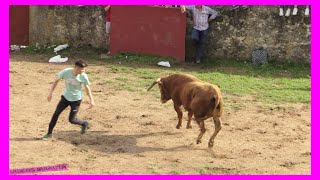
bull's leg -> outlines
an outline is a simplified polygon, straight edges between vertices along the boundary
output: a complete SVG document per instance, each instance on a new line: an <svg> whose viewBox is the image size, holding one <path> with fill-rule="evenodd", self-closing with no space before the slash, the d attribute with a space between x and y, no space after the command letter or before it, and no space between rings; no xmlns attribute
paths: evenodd
<svg viewBox="0 0 320 180"><path fill-rule="evenodd" d="M214 118L215 130L209 141L208 146L210 148L212 148L214 143L214 140L216 136L219 132L221 130L221 126L220 117L214 117L213 120Z"/></svg>
<svg viewBox="0 0 320 180"><path fill-rule="evenodd" d="M176 126L177 129L181 129L179 128L182 127L182 118L183 114L180 108L180 106L176 105L174 105L174 108L177 113L178 117L178 124Z"/></svg>
<svg viewBox="0 0 320 180"><path fill-rule="evenodd" d="M201 140L203 135L206 131L205 127L204 120L202 120L196 119L196 121L198 124L200 128L200 132L197 138L196 143L198 144L202 142Z"/></svg>
<svg viewBox="0 0 320 180"><path fill-rule="evenodd" d="M189 129L191 129L192 128L191 121L193 114L192 110L191 112L190 110L188 113L188 120L186 128Z"/></svg>

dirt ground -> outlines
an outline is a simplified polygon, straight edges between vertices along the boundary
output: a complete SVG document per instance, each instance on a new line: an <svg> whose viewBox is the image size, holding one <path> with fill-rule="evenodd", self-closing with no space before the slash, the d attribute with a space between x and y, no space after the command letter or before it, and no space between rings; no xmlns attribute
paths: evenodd
<svg viewBox="0 0 320 180"><path fill-rule="evenodd" d="M194 142L200 130L194 121L192 129L186 129L186 112L184 116L183 127L176 130L177 117L171 101L163 105L152 93L137 92L119 91L105 81L109 80L115 80L117 74L111 73L107 66L97 64L89 67L91 73L89 77L96 79L91 86L96 103L96 108L89 109L88 98L85 94L78 116L91 121L91 129L85 134L81 136L79 127L68 122L69 108L61 114L53 134L54 138L50 142L38 139L46 133L52 115L63 91L64 81L58 84L51 102L47 102L46 98L56 73L71 65L65 64L53 64L47 63L48 59L35 55L25 55L12 53L10 57L10 168L25 168L63 164L68 164L68 170L64 171L40 173L41 174L311 174L310 126L310 104L290 104L276 105L265 107L249 97L232 96L224 93L226 108L222 122L223 127L217 137L213 149L208 149L207 143L213 131L213 123L211 119L206 120L207 131L204 136L202 145ZM232 108L234 102L241 103L240 108ZM159 91L156 87L153 91Z"/></svg>

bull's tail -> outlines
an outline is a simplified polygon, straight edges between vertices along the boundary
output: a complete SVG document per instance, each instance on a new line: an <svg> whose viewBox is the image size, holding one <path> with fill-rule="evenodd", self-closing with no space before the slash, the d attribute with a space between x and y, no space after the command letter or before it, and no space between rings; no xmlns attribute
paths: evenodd
<svg viewBox="0 0 320 180"><path fill-rule="evenodd" d="M214 111L218 108L219 104L219 99L216 97L212 97L209 103L209 108L207 110L203 112L202 116L199 117L203 117L205 119L212 117L213 117L214 113Z"/></svg>
<svg viewBox="0 0 320 180"><path fill-rule="evenodd" d="M148 91L156 84L160 82L161 80L161 78L159 78L153 82L147 90Z"/></svg>
<svg viewBox="0 0 320 180"><path fill-rule="evenodd" d="M220 103L220 101L218 97L212 97L211 101L210 102L210 107L213 107L213 111L218 108L218 107Z"/></svg>

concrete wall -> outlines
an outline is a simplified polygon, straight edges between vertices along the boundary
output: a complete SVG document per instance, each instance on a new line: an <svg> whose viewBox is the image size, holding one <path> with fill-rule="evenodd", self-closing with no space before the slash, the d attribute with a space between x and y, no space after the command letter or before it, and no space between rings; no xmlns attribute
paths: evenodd
<svg viewBox="0 0 320 180"><path fill-rule="evenodd" d="M211 6L220 11L220 16L210 24L209 38L206 51L206 56L213 59L217 58L234 59L251 59L251 54L253 49L259 47L263 47L267 49L271 60L279 61L300 62L306 63L310 62L310 41L311 37L310 24L310 17L304 16L304 6L299 6L299 11L297 16L279 17L279 8L276 6L241 6L237 9L232 6ZM104 48L108 45L105 29L105 14L102 6L32 6L30 9L30 44L34 46L37 42L41 45L52 44L61 44L68 43L73 46L78 47L82 45L88 45L98 48ZM191 60L193 56L194 50L190 37L191 33L192 23L191 17L188 16L187 21L186 48L186 59Z"/></svg>

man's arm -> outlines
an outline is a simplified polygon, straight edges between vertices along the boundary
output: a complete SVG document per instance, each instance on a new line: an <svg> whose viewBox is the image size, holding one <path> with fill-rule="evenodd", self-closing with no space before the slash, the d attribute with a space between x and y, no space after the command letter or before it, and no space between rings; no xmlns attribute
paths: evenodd
<svg viewBox="0 0 320 180"><path fill-rule="evenodd" d="M186 11L186 10L185 6L181 5L180 8L181 13L185 13Z"/></svg>
<svg viewBox="0 0 320 180"><path fill-rule="evenodd" d="M51 101L53 92L57 85L60 80L60 78L57 78L52 85L50 91L49 92L49 96L48 94L47 100L50 102Z"/></svg>
<svg viewBox="0 0 320 180"><path fill-rule="evenodd" d="M187 6L181 5L180 8L181 13L185 13L187 9L188 10L192 10L194 7L195 6Z"/></svg>
<svg viewBox="0 0 320 180"><path fill-rule="evenodd" d="M111 6L109 5L104 7L105 12L108 12L109 11Z"/></svg>
<svg viewBox="0 0 320 180"><path fill-rule="evenodd" d="M95 107L95 105L92 94L91 89L89 85L85 85L85 87L88 97L89 95L90 101L90 107L88 108L92 108L94 105Z"/></svg>
<svg viewBox="0 0 320 180"><path fill-rule="evenodd" d="M209 8L208 7L209 11L209 14L211 14L210 18L208 20L209 22L217 17L218 13L219 12L213 9Z"/></svg>

